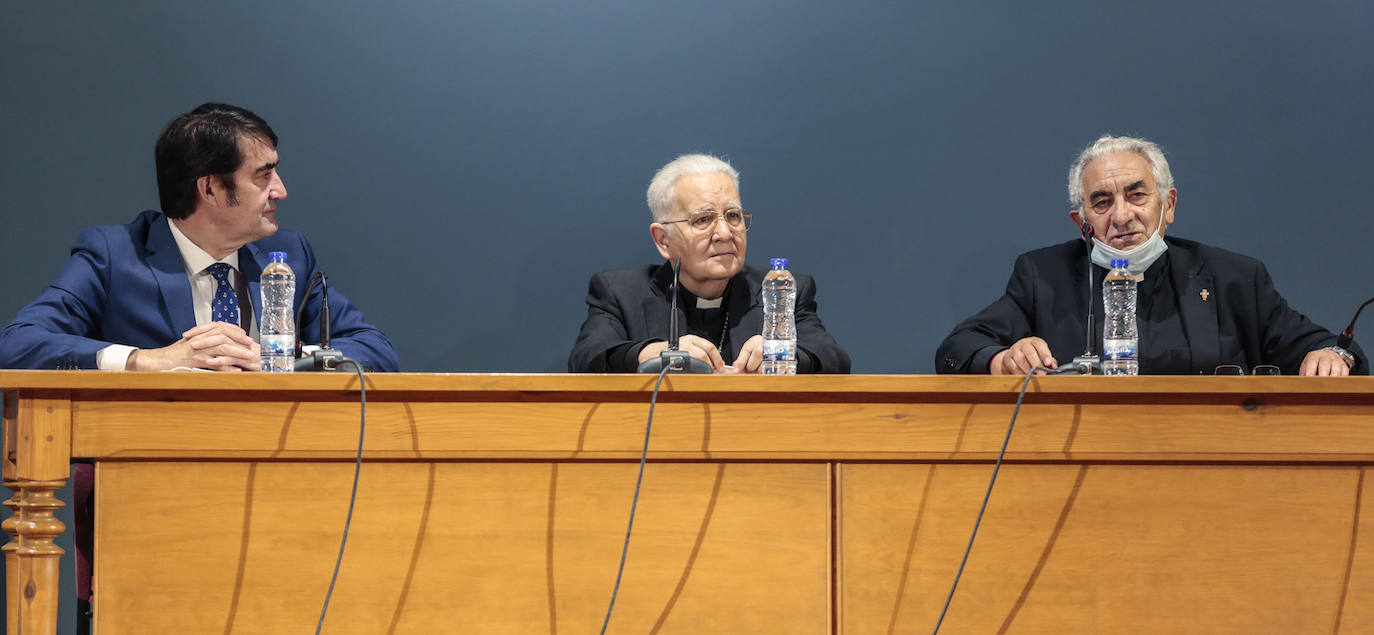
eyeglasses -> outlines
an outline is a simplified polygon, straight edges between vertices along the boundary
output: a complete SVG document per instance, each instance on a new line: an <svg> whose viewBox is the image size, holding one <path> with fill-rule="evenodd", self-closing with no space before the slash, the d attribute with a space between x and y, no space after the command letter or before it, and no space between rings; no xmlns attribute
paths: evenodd
<svg viewBox="0 0 1374 635"><path fill-rule="evenodd" d="M688 228L699 235L714 231L717 221L723 217L727 226L734 232L743 233L748 231L752 223L752 215L749 211L738 208L727 208L723 214L711 209L707 209L694 212L686 219L659 222L663 225L686 223Z"/></svg>
<svg viewBox="0 0 1374 635"><path fill-rule="evenodd" d="M1242 366L1233 364L1217 366L1214 370L1214 375L1246 375L1245 371ZM1281 375L1281 370L1275 365L1262 364L1255 366L1250 374L1255 375L1261 375L1276 376Z"/></svg>

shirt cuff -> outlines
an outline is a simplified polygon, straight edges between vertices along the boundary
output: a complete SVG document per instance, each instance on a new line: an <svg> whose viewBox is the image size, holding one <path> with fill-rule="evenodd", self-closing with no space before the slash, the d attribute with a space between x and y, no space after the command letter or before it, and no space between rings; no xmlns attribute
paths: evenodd
<svg viewBox="0 0 1374 635"><path fill-rule="evenodd" d="M126 370L127 361L132 352L139 349L135 347L124 345L112 344L96 352L96 365L99 370L116 371L121 371Z"/></svg>

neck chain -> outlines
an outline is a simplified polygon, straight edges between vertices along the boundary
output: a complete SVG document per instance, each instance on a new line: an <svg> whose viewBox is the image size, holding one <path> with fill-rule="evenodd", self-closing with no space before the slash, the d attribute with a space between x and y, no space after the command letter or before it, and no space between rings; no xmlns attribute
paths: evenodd
<svg viewBox="0 0 1374 635"><path fill-rule="evenodd" d="M729 312L727 307L724 311L724 318L721 336L717 347L719 351L724 352L724 344L728 335L729 317Z"/></svg>
<svg viewBox="0 0 1374 635"><path fill-rule="evenodd" d="M722 294L719 308L723 310L724 321L723 319L721 336L717 343L717 348L723 355L724 351L724 345L728 337L729 321L729 310L725 305L725 298L728 297L729 289L729 283Z"/></svg>

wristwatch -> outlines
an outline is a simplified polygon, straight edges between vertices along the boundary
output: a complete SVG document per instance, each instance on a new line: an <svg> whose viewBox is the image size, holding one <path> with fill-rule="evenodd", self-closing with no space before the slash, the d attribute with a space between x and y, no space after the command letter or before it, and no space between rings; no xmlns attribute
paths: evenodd
<svg viewBox="0 0 1374 635"><path fill-rule="evenodd" d="M1356 362L1356 361L1352 353L1340 347L1332 345L1324 348L1323 350L1329 350L1339 355L1346 364L1348 368L1353 368Z"/></svg>

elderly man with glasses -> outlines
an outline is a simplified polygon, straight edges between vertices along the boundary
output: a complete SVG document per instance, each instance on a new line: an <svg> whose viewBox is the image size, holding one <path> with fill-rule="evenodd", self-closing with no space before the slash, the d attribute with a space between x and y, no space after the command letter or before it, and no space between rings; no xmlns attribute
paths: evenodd
<svg viewBox="0 0 1374 635"><path fill-rule="evenodd" d="M654 245L666 262L642 267L601 272L591 278L587 300L588 314L568 360L570 372L632 372L645 360L657 358L668 346L673 263L681 259L678 299L679 347L722 373L757 373L761 367L763 311L760 286L766 271L745 266L746 244L753 215L740 204L737 170L724 161L710 155L682 155L659 170L649 185L647 197L654 221L649 225ZM814 281L808 276L798 274L795 314L798 342L798 373L849 373L850 357L824 328L817 314Z"/></svg>

